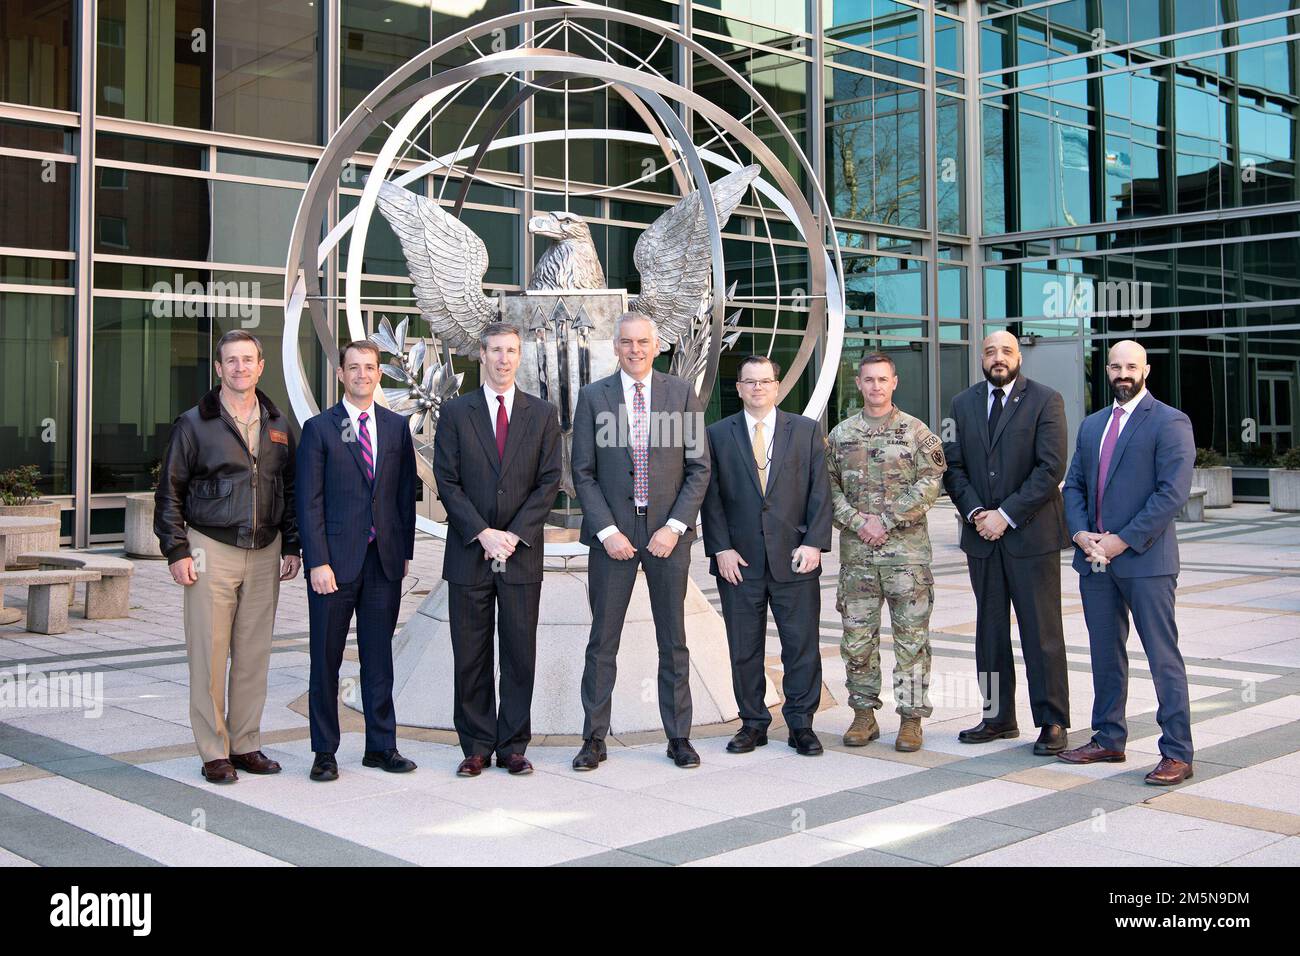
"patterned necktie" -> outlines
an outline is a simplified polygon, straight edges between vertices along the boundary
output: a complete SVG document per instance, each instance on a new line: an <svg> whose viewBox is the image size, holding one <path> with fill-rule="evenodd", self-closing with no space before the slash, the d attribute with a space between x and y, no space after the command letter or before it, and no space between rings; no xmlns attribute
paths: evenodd
<svg viewBox="0 0 1300 956"><path fill-rule="evenodd" d="M764 435L764 423L760 421L755 423L752 447L758 473L760 489L765 496L768 476L768 469L767 448Z"/></svg>
<svg viewBox="0 0 1300 956"><path fill-rule="evenodd" d="M499 454L499 460L503 460L505 451L508 431L508 418L504 403L504 396L497 394L498 406L496 417L496 441Z"/></svg>
<svg viewBox="0 0 1300 956"><path fill-rule="evenodd" d="M365 466L366 477L373 487L375 472L373 451L367 424L369 417L368 412L361 412L358 418L358 438ZM376 531L372 523L368 533L368 543L376 541Z"/></svg>
<svg viewBox="0 0 1300 956"><path fill-rule="evenodd" d="M988 433L991 441L993 437L998 423L1003 411L1003 397L1004 393L1001 388L995 388L992 393L993 399L988 420Z"/></svg>
<svg viewBox="0 0 1300 956"><path fill-rule="evenodd" d="M648 420L644 394L644 382L634 382L635 391L633 405L632 432L632 446L634 469L634 502L640 504L648 502L649 481L648 476Z"/></svg>
<svg viewBox="0 0 1300 956"><path fill-rule="evenodd" d="M1122 419L1126 413L1122 406L1116 406L1113 411L1112 419L1101 448L1096 493L1096 522L1099 531L1105 531L1102 522L1102 510L1103 494L1113 454L1118 440Z"/></svg>

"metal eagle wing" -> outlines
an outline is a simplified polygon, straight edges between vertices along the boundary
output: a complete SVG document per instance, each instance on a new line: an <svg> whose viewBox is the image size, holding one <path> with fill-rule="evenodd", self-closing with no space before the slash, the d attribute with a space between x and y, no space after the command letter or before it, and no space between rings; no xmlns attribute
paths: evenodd
<svg viewBox="0 0 1300 956"><path fill-rule="evenodd" d="M393 230L401 245L414 286L417 306L437 337L456 352L470 357L478 354L478 335L485 326L494 319L498 310L497 303L482 292L482 280L488 266L486 245L468 226L447 212L437 203L385 180L379 187L378 208Z"/></svg>
<svg viewBox="0 0 1300 956"><path fill-rule="evenodd" d="M634 262L641 279L641 293L630 302L629 309L645 315L655 321L660 331L661 348L665 349L679 341L689 330L702 300L710 291L712 260L708 229L700 192L695 189L666 211L639 237L634 250ZM758 165L750 165L711 183L720 229L724 227L760 170Z"/></svg>

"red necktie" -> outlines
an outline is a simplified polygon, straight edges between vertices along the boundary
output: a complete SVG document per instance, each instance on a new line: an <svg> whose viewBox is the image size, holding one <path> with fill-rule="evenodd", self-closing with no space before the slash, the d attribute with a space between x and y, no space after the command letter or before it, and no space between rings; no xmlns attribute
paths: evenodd
<svg viewBox="0 0 1300 956"><path fill-rule="evenodd" d="M496 419L496 439L499 455L499 460L503 460L505 451L508 431L508 419L504 403L504 396L497 394L498 404Z"/></svg>

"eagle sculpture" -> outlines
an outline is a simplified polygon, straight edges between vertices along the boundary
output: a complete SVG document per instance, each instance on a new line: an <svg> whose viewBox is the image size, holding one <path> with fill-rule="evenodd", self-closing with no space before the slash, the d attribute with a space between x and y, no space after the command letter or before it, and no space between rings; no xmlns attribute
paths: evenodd
<svg viewBox="0 0 1300 956"><path fill-rule="evenodd" d="M414 287L416 305L436 336L449 348L464 356L478 356L478 333L498 316L499 303L483 293L482 280L488 266L487 248L479 236L436 203L388 181L380 183L377 204L401 244ZM641 292L630 301L629 308L655 321L659 329L661 348L665 351L689 333L703 300L711 294L712 255L701 193L692 191L663 213L638 237L633 258L641 280ZM529 290L604 289L605 279L588 226L580 217L562 211L533 216L528 229L555 240L538 262ZM711 183L720 230L724 226L761 169L752 164Z"/></svg>
<svg viewBox="0 0 1300 956"><path fill-rule="evenodd" d="M533 276L528 286L528 290L591 290L607 288L605 276L588 225L579 217L566 211L538 214L529 220L528 228L530 233L550 238L554 242L538 260Z"/></svg>

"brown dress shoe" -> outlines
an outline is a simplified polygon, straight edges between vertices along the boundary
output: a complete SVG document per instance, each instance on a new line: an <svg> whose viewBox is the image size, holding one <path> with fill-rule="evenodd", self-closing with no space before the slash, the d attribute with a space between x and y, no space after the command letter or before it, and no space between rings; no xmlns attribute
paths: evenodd
<svg viewBox="0 0 1300 956"><path fill-rule="evenodd" d="M504 758L498 755L497 760L497 766L507 769L510 774L515 775L529 774L533 772L533 767L523 754L514 753L508 755Z"/></svg>
<svg viewBox="0 0 1300 956"><path fill-rule="evenodd" d="M1099 762L1124 762L1126 758L1124 752L1107 749L1090 740L1086 745L1057 754L1057 759L1074 764L1089 764Z"/></svg>
<svg viewBox="0 0 1300 956"><path fill-rule="evenodd" d="M238 769L255 774L274 774L281 771L281 765L276 761L269 758L259 750L244 754L230 754L230 763Z"/></svg>
<svg viewBox="0 0 1300 956"><path fill-rule="evenodd" d="M456 772L458 776L467 777L475 777L479 775L485 767L490 765L490 755L485 756L476 754L465 757L458 767Z"/></svg>
<svg viewBox="0 0 1300 956"><path fill-rule="evenodd" d="M1145 782L1150 785L1163 786L1175 785L1193 777L1192 764L1167 757L1163 757L1158 764L1145 778Z"/></svg>
<svg viewBox="0 0 1300 956"><path fill-rule="evenodd" d="M236 771L230 760L224 758L206 762L202 765L201 774L208 782L223 784L236 782L238 778Z"/></svg>

